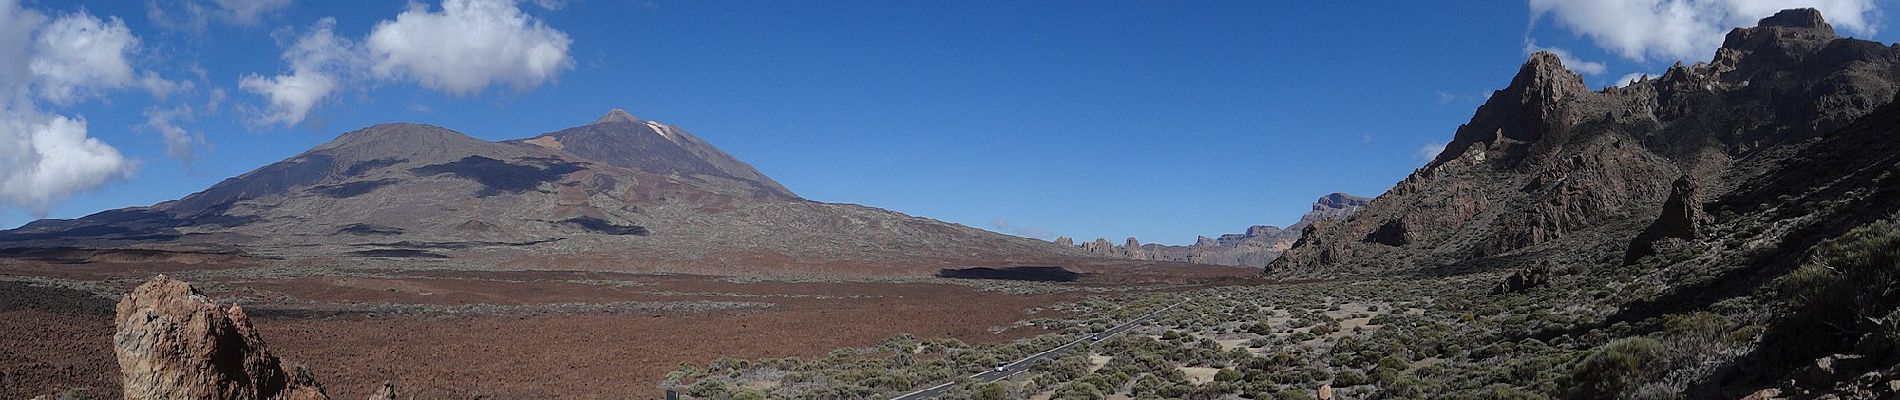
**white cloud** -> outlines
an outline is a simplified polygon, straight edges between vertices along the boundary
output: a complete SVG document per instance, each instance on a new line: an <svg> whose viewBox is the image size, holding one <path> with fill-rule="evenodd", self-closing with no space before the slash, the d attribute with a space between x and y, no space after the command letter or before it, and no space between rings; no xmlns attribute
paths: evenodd
<svg viewBox="0 0 1900 400"><path fill-rule="evenodd" d="M444 0L440 12L431 11L426 5L414 4L395 18L378 23L365 41L374 61L371 71L379 78L409 78L423 86L453 94L471 94L495 84L506 84L517 90L527 90L552 80L561 72L572 67L573 61L568 52L571 40L565 33L545 26L542 21L524 13L511 0Z"/></svg>
<svg viewBox="0 0 1900 400"><path fill-rule="evenodd" d="M167 100L172 94L193 90L194 84L188 81L175 81L166 79L151 71L146 71L141 77L138 82L140 87L157 99L161 101Z"/></svg>
<svg viewBox="0 0 1900 400"><path fill-rule="evenodd" d="M28 65L36 83L36 92L43 98L56 104L70 104L98 94L101 90L123 87L135 81L134 71L125 55L139 46L139 39L133 36L122 20L114 17L108 23L81 10L77 13L62 16L41 29L34 44L33 55Z"/></svg>
<svg viewBox="0 0 1900 400"><path fill-rule="evenodd" d="M201 0L147 0L147 17L155 25L166 29L199 33L203 33L213 19L239 26L251 26L262 22L265 17L277 11L285 9L292 5L291 0L212 0L210 7Z"/></svg>
<svg viewBox="0 0 1900 400"><path fill-rule="evenodd" d="M291 6L291 0L213 0L219 7L219 15L235 24L243 26L254 25L261 21L262 16Z"/></svg>
<svg viewBox="0 0 1900 400"><path fill-rule="evenodd" d="M194 1L179 1L162 4L156 0L148 0L147 5L147 18L154 25L164 29L194 32L204 32L208 25L210 12L204 5Z"/></svg>
<svg viewBox="0 0 1900 400"><path fill-rule="evenodd" d="M224 88L213 88L208 94L205 107L208 113L215 114L219 112L228 95Z"/></svg>
<svg viewBox="0 0 1900 400"><path fill-rule="evenodd" d="M506 85L522 92L553 80L559 73L573 67L568 51L571 40L567 35L522 12L513 0L444 0L439 12L417 2L391 20L380 21L361 43L334 34L335 19L326 18L284 51L283 57L290 67L288 73L271 76L248 74L240 78L239 89L263 96L269 104L252 119L252 125L299 124L336 93L365 81L412 81L424 87L456 95L473 94L493 85ZM215 112L215 104L206 107Z"/></svg>
<svg viewBox="0 0 1900 400"><path fill-rule="evenodd" d="M16 95L15 90L24 90L28 81L32 78L30 68L30 49L33 31L44 23L46 19L42 14L19 8L16 0L0 0L0 88L6 91L0 93L0 107L4 107L5 96Z"/></svg>
<svg viewBox="0 0 1900 400"><path fill-rule="evenodd" d="M55 203L67 197L129 176L136 167L111 146L87 135L87 122L56 115L48 116L29 109L0 110L0 203L22 208L41 216Z"/></svg>
<svg viewBox="0 0 1900 400"><path fill-rule="evenodd" d="M240 79L239 88L265 97L269 104L252 122L256 125L276 124L295 125L305 120L311 110L342 87L341 77L361 67L360 54L349 40L336 37L333 32L335 20L328 17L318 22L309 33L302 36L281 56L291 66L290 74L267 77L249 73ZM209 107L216 109L215 103Z"/></svg>
<svg viewBox="0 0 1900 400"><path fill-rule="evenodd" d="M339 83L335 77L323 73L298 70L290 75L280 75L267 78L253 74L244 76L239 83L240 89L266 96L270 107L253 121L258 125L269 125L274 124L295 125L305 120L311 109L337 90Z"/></svg>
<svg viewBox="0 0 1900 400"><path fill-rule="evenodd" d="M1415 161L1423 162L1429 162L1436 158L1446 147L1447 143L1434 142L1425 144L1415 151L1414 156Z"/></svg>
<svg viewBox="0 0 1900 400"><path fill-rule="evenodd" d="M101 87L102 82L80 80L88 77L109 80L121 87L132 80L132 70L124 65L124 53L138 43L117 19L108 24L84 12L68 15L48 24L45 15L19 7L18 0L0 0L0 206L18 207L43 216L53 204L68 197L129 176L137 167L113 147L89 136L85 120L41 112L33 100L36 86L47 100L73 101Z"/></svg>
<svg viewBox="0 0 1900 400"><path fill-rule="evenodd" d="M1865 36L1873 34L1879 26L1880 13L1874 0L1599 0L1587 1L1565 0L1528 0L1533 22L1548 16L1557 24L1624 58L1639 61L1703 60L1721 44L1729 28L1753 26L1756 21L1783 9L1809 7L1819 9L1832 25L1846 33Z"/></svg>
<svg viewBox="0 0 1900 400"><path fill-rule="evenodd" d="M1524 45L1524 53L1528 55L1540 51L1548 52L1557 56L1563 65L1583 75L1601 75L1607 68L1604 63L1584 60L1576 57L1566 50L1560 48L1539 46L1532 40L1526 37Z"/></svg>
<svg viewBox="0 0 1900 400"><path fill-rule="evenodd" d="M178 160L188 165L195 161L196 148L206 143L202 132L193 132L180 126L179 122L196 118L192 108L186 104L171 108L162 108L154 107L146 109L143 114L148 120L141 128L157 132L161 135L165 145L165 152L167 156Z"/></svg>

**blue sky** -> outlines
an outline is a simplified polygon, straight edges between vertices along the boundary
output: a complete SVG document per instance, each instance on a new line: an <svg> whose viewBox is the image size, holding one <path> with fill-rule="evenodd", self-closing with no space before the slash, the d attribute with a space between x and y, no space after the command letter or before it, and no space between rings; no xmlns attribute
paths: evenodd
<svg viewBox="0 0 1900 400"><path fill-rule="evenodd" d="M1676 59L1707 60L1727 28L1748 24L1787 4L1818 5L1844 34L1892 42L1883 2L1860 0L1775 1L1555 0L1459 2L864 1L858 2L426 0L421 2L272 0L66 1L0 0L0 57L0 117L0 185L0 228L174 199L377 122L406 121L436 124L489 140L521 138L583 124L615 107L690 130L810 199L869 205L1013 234L1183 243L1260 224L1288 225L1325 192L1376 195L1424 163L1421 155L1447 140L1490 91L1503 87L1532 49L1560 49L1595 88L1635 73L1659 73ZM59 46L63 38L100 50L87 34L136 44L86 53Z"/></svg>

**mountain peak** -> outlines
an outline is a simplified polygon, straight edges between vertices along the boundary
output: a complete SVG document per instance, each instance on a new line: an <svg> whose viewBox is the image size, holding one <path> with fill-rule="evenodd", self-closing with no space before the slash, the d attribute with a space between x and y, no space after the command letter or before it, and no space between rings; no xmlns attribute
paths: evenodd
<svg viewBox="0 0 1900 400"><path fill-rule="evenodd" d="M1761 19L1755 28L1734 28L1725 38L1722 49L1740 50L1739 56L1765 52L1769 59L1762 61L1774 64L1782 64L1792 60L1798 60L1820 49L1839 36L1818 10L1809 8L1783 10L1771 16Z"/></svg>
<svg viewBox="0 0 1900 400"><path fill-rule="evenodd" d="M641 120L624 110L619 108L615 108L596 120L591 124L617 123L615 122L636 123Z"/></svg>
<svg viewBox="0 0 1900 400"><path fill-rule="evenodd" d="M1313 203L1311 207L1313 211L1335 210L1366 206L1370 203L1371 198L1339 192L1335 192L1322 196Z"/></svg>
<svg viewBox="0 0 1900 400"><path fill-rule="evenodd" d="M1796 28L1823 29L1833 31L1831 25L1827 23L1820 12L1813 8L1798 8L1779 11L1775 15L1761 19L1757 26L1765 27L1774 26Z"/></svg>
<svg viewBox="0 0 1900 400"><path fill-rule="evenodd" d="M347 147L364 147L382 149L406 149L439 147L483 142L459 132L432 125L409 123L383 123L339 135L336 139L317 147L315 151L339 149Z"/></svg>

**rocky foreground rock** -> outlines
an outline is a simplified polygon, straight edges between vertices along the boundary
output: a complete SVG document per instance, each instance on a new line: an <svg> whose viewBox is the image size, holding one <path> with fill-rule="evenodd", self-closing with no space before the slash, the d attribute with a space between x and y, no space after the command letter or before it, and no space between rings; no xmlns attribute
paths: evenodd
<svg viewBox="0 0 1900 400"><path fill-rule="evenodd" d="M124 399L263 399L306 400L329 399L322 388L301 365L285 369L282 361L267 350L264 342L240 306L223 307L208 299L185 282L159 275L120 299L116 314L117 332L114 336L115 352L122 372Z"/></svg>

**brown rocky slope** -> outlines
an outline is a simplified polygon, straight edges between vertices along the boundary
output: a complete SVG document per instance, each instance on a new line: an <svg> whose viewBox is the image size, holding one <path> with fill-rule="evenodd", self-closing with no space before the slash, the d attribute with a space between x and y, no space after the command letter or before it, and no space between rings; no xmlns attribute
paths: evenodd
<svg viewBox="0 0 1900 400"><path fill-rule="evenodd" d="M1898 47L1837 37L1814 10L1788 10L1762 20L1758 27L1735 30L1712 62L1675 67L1661 78L1596 92L1580 91L1583 83L1548 54L1533 55L1510 87L1494 95L1442 156L1347 220L1320 224L1272 267L1275 277L1371 274L1409 279L1438 278L1452 289L1475 282L1498 282L1485 302L1526 305L1535 310L1510 319L1591 309L1504 339L1579 340L1588 353L1559 388L1573 398L1889 398L1900 385L1900 288L1900 199L1900 104L1895 104ZM1625 344L1659 339L1672 344L1675 354L1602 376L1594 368ZM1712 331L1728 335L1718 340L1686 339L1682 322L1696 317L1714 321Z"/></svg>
<svg viewBox="0 0 1900 400"><path fill-rule="evenodd" d="M1551 53L1531 55L1507 88L1494 93L1467 124L1460 127L1445 151L1352 217L1318 225L1270 266L1273 272L1289 274L1359 273L1417 269L1559 249L1589 248L1620 253L1657 218L1672 193L1695 195L1682 203L1694 204L1737 189L1752 177L1780 167L1755 161L1842 127L1891 100L1900 77L1900 51L1881 43L1838 37L1816 10L1788 10L1762 20L1757 27L1735 29L1711 62L1673 66L1660 77L1593 92ZM1697 190L1678 189L1677 181L1693 182ZM1688 215L1686 208L1675 208L1673 215Z"/></svg>

